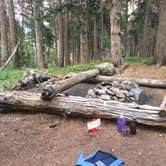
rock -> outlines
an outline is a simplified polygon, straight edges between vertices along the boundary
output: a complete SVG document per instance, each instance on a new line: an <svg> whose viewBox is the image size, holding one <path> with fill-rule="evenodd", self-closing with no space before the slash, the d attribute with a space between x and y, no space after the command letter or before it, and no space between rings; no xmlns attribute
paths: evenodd
<svg viewBox="0 0 166 166"><path fill-rule="evenodd" d="M119 82L117 81L113 81L112 83L112 87L118 87L119 86Z"/></svg>
<svg viewBox="0 0 166 166"><path fill-rule="evenodd" d="M115 96L113 96L112 99L116 101L118 101L118 98Z"/></svg>
<svg viewBox="0 0 166 166"><path fill-rule="evenodd" d="M88 92L87 98L95 98L96 96L96 95L93 89L89 89Z"/></svg>
<svg viewBox="0 0 166 166"><path fill-rule="evenodd" d="M127 97L133 97L134 95L134 93L130 91L131 92L126 91L125 94Z"/></svg>
<svg viewBox="0 0 166 166"><path fill-rule="evenodd" d="M135 101L135 98L134 97L130 97L129 100L131 101Z"/></svg>
<svg viewBox="0 0 166 166"><path fill-rule="evenodd" d="M120 98L119 101L121 102L123 102L127 99L125 98Z"/></svg>
<svg viewBox="0 0 166 166"><path fill-rule="evenodd" d="M100 98L104 100L110 100L112 98L108 95L101 95Z"/></svg>
<svg viewBox="0 0 166 166"><path fill-rule="evenodd" d="M119 98L125 98L125 95L122 90L117 89L114 91L116 96Z"/></svg>
<svg viewBox="0 0 166 166"><path fill-rule="evenodd" d="M96 95L105 95L106 94L106 90L104 89L96 89L95 92Z"/></svg>
<svg viewBox="0 0 166 166"><path fill-rule="evenodd" d="M116 94L110 90L109 91L107 88L106 93L112 96L114 96Z"/></svg>
<svg viewBox="0 0 166 166"><path fill-rule="evenodd" d="M115 68L113 64L109 63L104 63L96 66L100 73L100 75L112 76L115 72Z"/></svg>
<svg viewBox="0 0 166 166"><path fill-rule="evenodd" d="M138 87L136 88L132 88L130 92L132 92L134 95L135 101L139 104L141 105L146 103L148 99L147 95L145 94L144 90Z"/></svg>

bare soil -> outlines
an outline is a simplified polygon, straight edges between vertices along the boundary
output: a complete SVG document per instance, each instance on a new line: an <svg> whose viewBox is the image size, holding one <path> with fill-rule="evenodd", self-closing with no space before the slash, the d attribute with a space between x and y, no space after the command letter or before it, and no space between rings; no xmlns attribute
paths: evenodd
<svg viewBox="0 0 166 166"><path fill-rule="evenodd" d="M75 161L80 151L83 151L87 155L97 150L102 150L111 153L124 160L126 166L166 166L166 129L162 128L150 127L142 125L139 125L137 131L137 135L133 136L125 137L118 133L116 129L116 121L108 121L102 120L101 130L92 134L88 134L86 124L90 119L76 119L68 118L59 126L55 128L49 128L49 125L55 124L62 121L62 117L54 115L42 114L31 114L10 113L6 114L0 114L0 165L5 166L48 166L74 166ZM131 64L121 76L126 77L153 78L166 80L166 67L158 68L151 66L136 64ZM150 97L149 104L158 106L161 102L163 96L166 92L164 89L158 89L144 88ZM80 84L71 89L70 88L71 94L86 96L85 89L91 88L91 85Z"/></svg>

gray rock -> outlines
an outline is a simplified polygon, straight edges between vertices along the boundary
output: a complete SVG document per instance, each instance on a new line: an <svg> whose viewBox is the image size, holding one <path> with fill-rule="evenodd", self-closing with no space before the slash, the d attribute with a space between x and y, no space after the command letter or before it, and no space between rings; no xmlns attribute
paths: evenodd
<svg viewBox="0 0 166 166"><path fill-rule="evenodd" d="M93 89L89 89L88 91L87 98L95 98L96 96L96 95Z"/></svg>
<svg viewBox="0 0 166 166"><path fill-rule="evenodd" d="M101 95L100 98L104 100L110 100L111 99L109 95Z"/></svg>
<svg viewBox="0 0 166 166"><path fill-rule="evenodd" d="M119 86L119 82L117 81L113 81L112 84L113 87L118 87Z"/></svg>
<svg viewBox="0 0 166 166"><path fill-rule="evenodd" d="M118 101L118 98L115 96L111 98L114 99L112 100Z"/></svg>
<svg viewBox="0 0 166 166"><path fill-rule="evenodd" d="M125 95L122 90L117 89L114 91L116 96L119 98L125 98Z"/></svg>
<svg viewBox="0 0 166 166"><path fill-rule="evenodd" d="M116 94L110 90L109 91L107 88L106 93L112 96L114 96Z"/></svg>
<svg viewBox="0 0 166 166"><path fill-rule="evenodd" d="M128 97L133 97L134 95L134 93L130 91L131 92L125 91L128 92L124 94Z"/></svg>
<svg viewBox="0 0 166 166"><path fill-rule="evenodd" d="M98 95L105 95L106 94L106 90L104 89L97 89L96 91L95 89L95 94Z"/></svg>
<svg viewBox="0 0 166 166"><path fill-rule="evenodd" d="M125 98L124 98L117 99L121 102L123 102L127 99Z"/></svg>

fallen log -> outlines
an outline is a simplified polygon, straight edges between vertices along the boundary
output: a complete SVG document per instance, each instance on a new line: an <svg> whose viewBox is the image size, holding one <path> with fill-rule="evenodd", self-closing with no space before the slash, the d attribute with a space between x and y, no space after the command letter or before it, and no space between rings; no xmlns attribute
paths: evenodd
<svg viewBox="0 0 166 166"><path fill-rule="evenodd" d="M166 127L166 118L160 117L159 114L159 107L155 107L146 105L141 105L117 102L118 101L104 101L100 99L91 99L79 97L70 96L68 97L56 97L49 101L47 100L43 100L42 101L40 93L36 93L21 91L21 93L18 91L13 91L9 92L1 92L0 95L0 108L4 109L8 109L11 111L15 111L38 112L48 112L54 114L58 114L74 116L91 117L98 117L106 119L115 119L122 113L127 120L131 120L134 117L138 118L137 119L138 123L154 126L159 126Z"/></svg>
<svg viewBox="0 0 166 166"><path fill-rule="evenodd" d="M88 80L86 81L88 82L95 83L99 83L105 81L123 81L125 80L132 81L142 86L154 88L166 88L166 81L162 80L149 79L133 78L127 78L119 77L107 76L103 76L99 75L95 77Z"/></svg>
<svg viewBox="0 0 166 166"><path fill-rule="evenodd" d="M94 70L90 70L85 72L82 72L73 76L72 77L65 80L55 82L57 83L52 85L47 85L43 90L41 94L41 98L45 100L47 100L53 98L56 94L65 90L81 82L86 80L87 79L94 77L99 73L99 70L95 69Z"/></svg>

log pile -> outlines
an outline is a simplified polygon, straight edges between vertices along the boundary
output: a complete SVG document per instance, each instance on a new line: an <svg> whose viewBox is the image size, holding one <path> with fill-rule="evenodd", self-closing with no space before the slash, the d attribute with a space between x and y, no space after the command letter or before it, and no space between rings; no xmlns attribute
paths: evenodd
<svg viewBox="0 0 166 166"><path fill-rule="evenodd" d="M99 117L107 119L117 118L122 112L127 120L129 120L136 116L138 122L144 124L155 126L161 126L166 127L165 108L166 99L163 100L163 104L159 107L154 107L146 105L140 105L132 102L136 102L141 104L145 101L146 97L144 93L143 89L139 88L138 84L151 85L149 86L166 88L166 81L150 80L150 81L145 79L141 80L136 79L136 83L132 82L135 80L129 79L129 80L107 76L99 76L100 71L96 69L88 71L77 74L75 74L69 78L63 80L60 78L54 79L50 79L42 83L38 79L34 78L32 79L33 85L40 85L36 88L40 91L34 91L35 93L25 91L21 91L0 92L0 109L13 111L42 112L47 112L55 114L64 114L72 116L93 117ZM59 96L58 93L63 91L83 81L87 81L89 79L93 81L103 82L97 85L97 87L88 91L88 98L77 97L71 96L68 97L64 96ZM24 90L23 86L17 90ZM113 70L109 70L110 75L111 74ZM34 82L37 81L37 84ZM26 83L29 85L29 82Z"/></svg>
<svg viewBox="0 0 166 166"><path fill-rule="evenodd" d="M142 88L141 88L134 82L123 80L125 81L121 81L117 80L119 81L111 81L103 82L99 84L94 88L89 90L88 93L87 97L90 98L100 98L104 100L112 100L129 103L134 102L136 102L140 104L145 104L145 103L147 100L148 99L147 96Z"/></svg>

